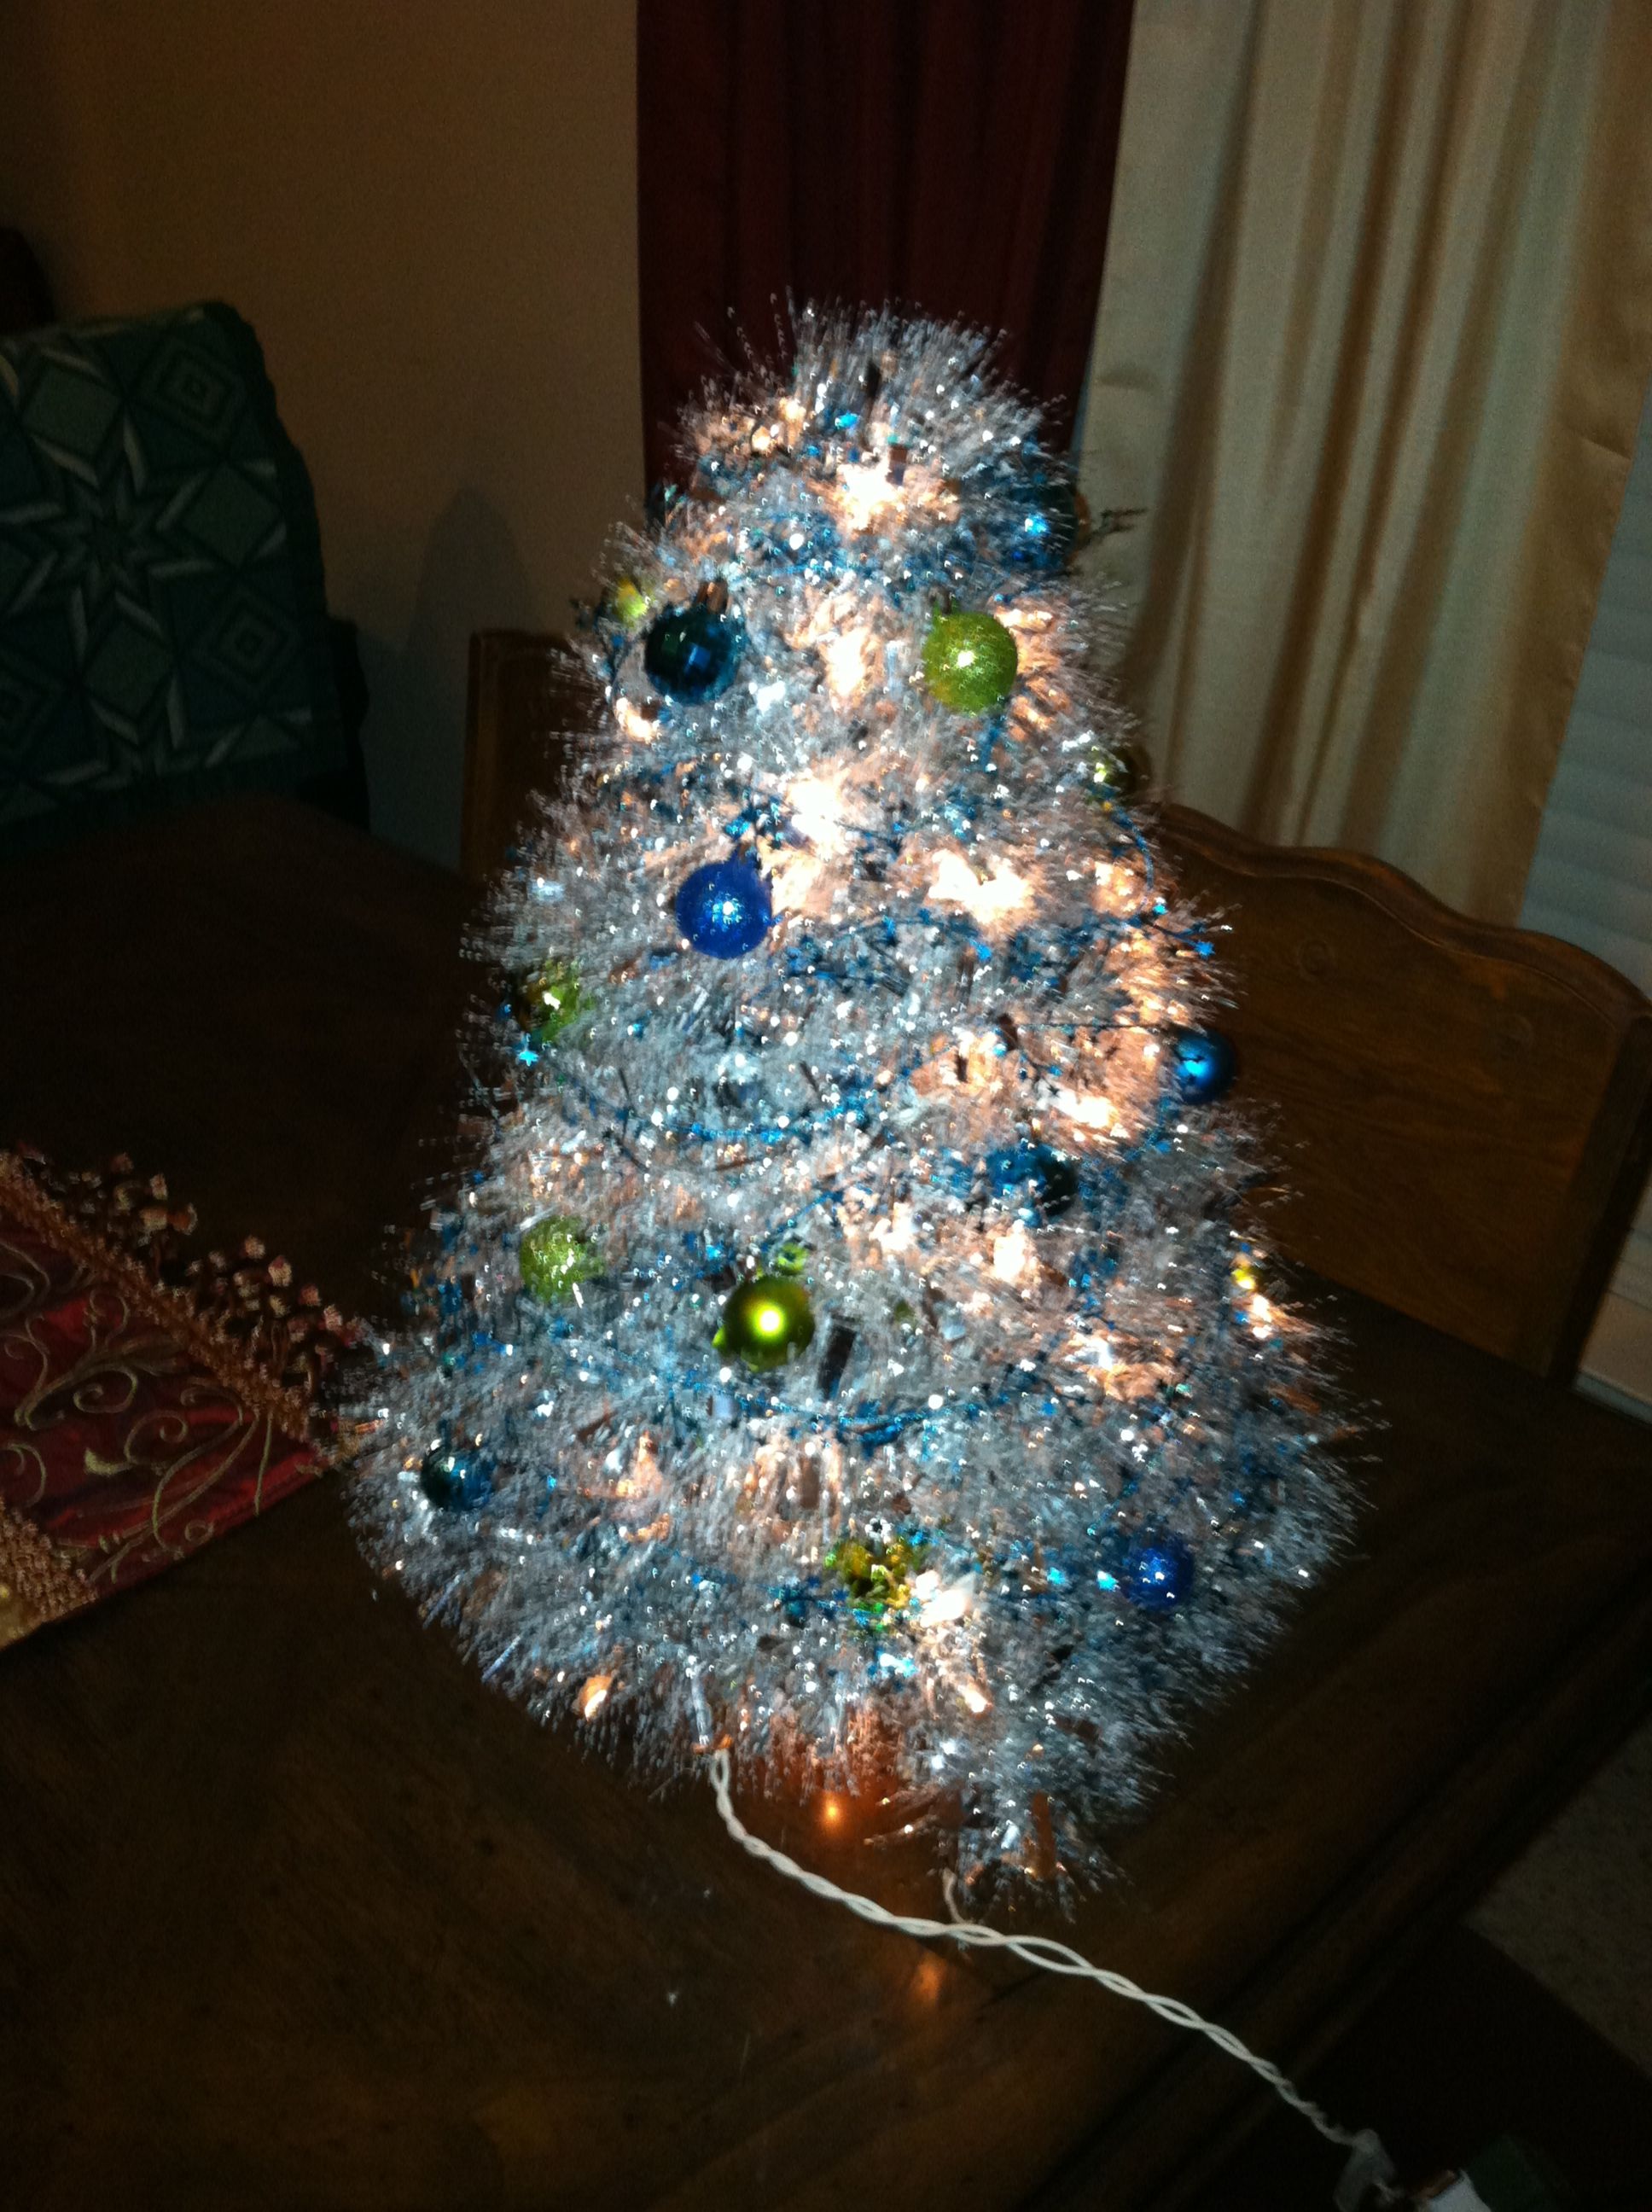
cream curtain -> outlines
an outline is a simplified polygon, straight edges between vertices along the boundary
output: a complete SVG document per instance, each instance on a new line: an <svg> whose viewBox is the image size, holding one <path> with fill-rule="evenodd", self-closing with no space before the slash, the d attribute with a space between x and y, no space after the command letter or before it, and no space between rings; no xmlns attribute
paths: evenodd
<svg viewBox="0 0 1652 2212"><path fill-rule="evenodd" d="M1120 672L1171 793L1270 841L1347 845L1388 858L1453 904L1494 919L1515 915L1623 491L1652 353L1652 0L1137 0L1108 264L1085 406L1082 480L1093 507L1146 508L1135 532L1096 549L1127 591L1132 624Z"/></svg>

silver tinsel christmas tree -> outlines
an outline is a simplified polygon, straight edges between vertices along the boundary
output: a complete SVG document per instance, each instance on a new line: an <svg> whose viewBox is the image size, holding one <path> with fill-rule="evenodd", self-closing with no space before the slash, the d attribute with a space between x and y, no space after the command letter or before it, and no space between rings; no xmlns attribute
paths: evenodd
<svg viewBox="0 0 1652 2212"><path fill-rule="evenodd" d="M926 1820L963 1872L1080 1875L1097 1866L1106 1818L1138 1800L1177 1710L1244 1662L1345 1525L1311 1332L1277 1303L1233 1215L1257 1165L1224 1097L1233 1073L1205 930L1179 906L1134 806L1123 721L1088 665L1097 608L1066 569L1082 511L1031 408L991 380L979 339L933 325L803 314L790 377L706 400L684 422L690 489L615 547L612 580L582 639L610 712L582 750L577 786L498 885L476 949L490 980L477 1042L491 1133L478 1167L433 1212L395 1339L365 1395L361 1510L380 1560L527 1704L658 1771L688 1771L711 1747L787 1790L872 1787L903 1822Z"/></svg>

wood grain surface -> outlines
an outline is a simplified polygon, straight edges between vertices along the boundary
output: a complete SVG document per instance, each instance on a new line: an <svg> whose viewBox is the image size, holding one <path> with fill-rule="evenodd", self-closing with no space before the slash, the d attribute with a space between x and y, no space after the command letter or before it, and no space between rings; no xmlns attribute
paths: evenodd
<svg viewBox="0 0 1652 2212"><path fill-rule="evenodd" d="M0 2198L42 2212L88 2208L520 2208L1136 2205L1171 2202L1222 2124L1254 2103L1231 2065L1096 1992L866 1929L735 1852L701 1786L653 1796L496 1697L361 1564L331 1481L133 1595L27 1641L0 1663ZM1308 1599L1272 1657L1176 1748L1150 1815L1114 1841L1120 1878L1072 1923L1028 1911L1096 1957L1219 2014L1287 2062L1307 2057L1413 1936L1514 1844L1627 1713L1643 1680L1652 1601L1652 1461L1645 1430L1370 1302L1340 1298L1351 1378L1383 1411L1364 1473L1371 1505L1350 1558ZM0 1127L79 1163L124 1148L198 1202L210 1239L257 1231L346 1306L382 1308L387 1242L445 1157L457 1080L451 1034L467 987L455 951L471 894L453 879L296 807L253 801L196 812L9 872L0 884ZM781 1801L750 1808L751 1822L837 1879L934 1910L939 1888L922 1849L868 1850L853 1818L833 1833Z"/></svg>

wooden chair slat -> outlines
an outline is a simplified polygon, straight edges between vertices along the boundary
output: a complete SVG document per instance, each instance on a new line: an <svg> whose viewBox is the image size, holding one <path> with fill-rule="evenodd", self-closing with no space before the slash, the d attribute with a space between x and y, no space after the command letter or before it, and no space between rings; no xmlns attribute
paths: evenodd
<svg viewBox="0 0 1652 2212"><path fill-rule="evenodd" d="M1628 981L1588 952L1537 933L1476 921L1449 909L1394 867L1351 853L1267 848L1187 809L1163 808L1163 841L1181 892L1196 911L1226 922L1215 940L1236 999L1227 1026L1241 1052L1243 1089L1270 1120L1280 1176L1261 1207L1269 1242L1289 1257L1473 1344L1554 1378L1572 1373L1645 1178L1652 1127L1652 1004Z"/></svg>
<svg viewBox="0 0 1652 2212"><path fill-rule="evenodd" d="M562 787L580 733L592 728L603 709L601 698L564 638L513 629L474 633L471 639L460 860L463 873L482 881L503 861L518 823L528 816L533 793L554 793Z"/></svg>

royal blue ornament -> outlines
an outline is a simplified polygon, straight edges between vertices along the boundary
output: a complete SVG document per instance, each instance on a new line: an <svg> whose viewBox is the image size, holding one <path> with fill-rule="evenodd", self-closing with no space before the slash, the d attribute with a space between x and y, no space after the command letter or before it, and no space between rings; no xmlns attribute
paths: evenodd
<svg viewBox="0 0 1652 2212"><path fill-rule="evenodd" d="M1076 1164L1048 1146L1024 1141L1013 1147L988 1153L984 1164L989 1183L997 1197L1016 1202L1019 1217L1029 1223L1057 1217L1070 1209L1079 1190Z"/></svg>
<svg viewBox="0 0 1652 2212"><path fill-rule="evenodd" d="M491 1496L495 1463L491 1455L479 1447L465 1444L440 1446L428 1454L421 1464L420 1486L433 1504L447 1510L475 1510Z"/></svg>
<svg viewBox="0 0 1652 2212"><path fill-rule="evenodd" d="M737 618L703 596L685 607L672 607L658 617L649 629L644 650L644 666L652 682L670 698L686 704L700 703L721 693L732 680L740 656L743 638Z"/></svg>
<svg viewBox="0 0 1652 2212"><path fill-rule="evenodd" d="M1194 1577L1194 1558L1187 1545L1179 1537L1145 1534L1131 1545L1121 1562L1117 1582L1127 1600L1139 1609L1151 1613L1169 1613L1186 1600Z"/></svg>
<svg viewBox="0 0 1652 2212"><path fill-rule="evenodd" d="M732 959L742 957L760 944L774 920L769 890L755 865L745 858L701 866L685 879L676 896L675 914L681 933L695 949L713 957Z"/></svg>
<svg viewBox="0 0 1652 2212"><path fill-rule="evenodd" d="M1181 1030L1171 1043L1169 1056L1171 1073L1181 1098L1188 1104L1203 1105L1220 1098L1231 1086L1237 1071L1237 1054L1232 1042L1222 1032L1214 1029Z"/></svg>

